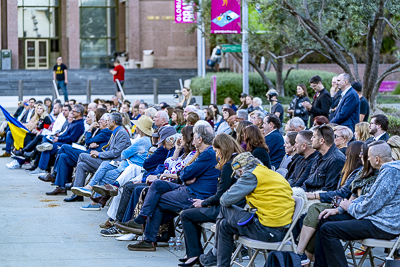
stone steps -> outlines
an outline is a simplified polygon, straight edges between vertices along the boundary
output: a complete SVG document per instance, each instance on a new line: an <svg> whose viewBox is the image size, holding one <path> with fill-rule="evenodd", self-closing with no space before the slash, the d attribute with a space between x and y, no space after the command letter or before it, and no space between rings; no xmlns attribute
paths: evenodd
<svg viewBox="0 0 400 267"><path fill-rule="evenodd" d="M192 78L197 75L197 69L127 69L125 75L125 90L126 94L153 94L153 77L159 80L158 86L159 90L159 94L173 94L176 90L180 88L179 79L183 80ZM52 95L52 70L12 70L10 71L0 71L0 96L14 96L18 95L18 81L23 80L24 95ZM69 82L68 87L68 93L71 95L86 95L86 83L89 78L91 81L92 95L114 94L115 89L115 85L110 74L108 69L101 69L91 70L82 69L78 70L68 70L68 77Z"/></svg>

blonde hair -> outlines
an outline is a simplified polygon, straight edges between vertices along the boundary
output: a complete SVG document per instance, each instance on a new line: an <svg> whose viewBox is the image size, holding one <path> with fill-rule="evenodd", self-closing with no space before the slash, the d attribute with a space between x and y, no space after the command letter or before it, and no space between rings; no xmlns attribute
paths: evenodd
<svg viewBox="0 0 400 267"><path fill-rule="evenodd" d="M190 88L185 87L182 89L186 89L189 93L185 98L184 100L188 101L186 102L190 102L190 101L192 97L192 92Z"/></svg>
<svg viewBox="0 0 400 267"><path fill-rule="evenodd" d="M38 123L39 119L44 119L47 115L48 117L47 108L44 104L40 104L39 102L36 107L34 113L34 114L30 120L27 124L26 126L29 131L31 131L36 128ZM40 115L38 115L37 110L37 109L39 106L43 109L43 113Z"/></svg>
<svg viewBox="0 0 400 267"><path fill-rule="evenodd" d="M333 127L334 132L338 131L339 133L343 135L344 139L346 139L347 143L353 138L353 133L350 128L349 128L345 126L338 125Z"/></svg>
<svg viewBox="0 0 400 267"><path fill-rule="evenodd" d="M369 126L370 124L367 122L360 122L355 125L355 132L357 132L358 136L358 141L362 141L365 142L369 137L370 139L371 135L369 132L370 131Z"/></svg>
<svg viewBox="0 0 400 267"><path fill-rule="evenodd" d="M400 160L400 136L396 135L393 136L388 139L387 144L389 144L389 145L391 149L391 155L394 160Z"/></svg>

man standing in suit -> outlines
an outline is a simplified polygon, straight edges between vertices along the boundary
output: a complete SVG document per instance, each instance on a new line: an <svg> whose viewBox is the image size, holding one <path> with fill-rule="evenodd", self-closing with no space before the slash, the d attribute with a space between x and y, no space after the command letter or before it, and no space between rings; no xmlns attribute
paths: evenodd
<svg viewBox="0 0 400 267"><path fill-rule="evenodd" d="M367 139L366 143L367 143L380 140L387 142L389 138L389 135L385 132L388 130L389 122L388 118L385 115L381 114L377 114L371 117L370 128L370 134L374 135L368 139Z"/></svg>
<svg viewBox="0 0 400 267"><path fill-rule="evenodd" d="M308 102L303 102L303 106L306 108L310 115L309 127L312 127L314 122L314 118L318 116L322 115L328 118L329 114L329 110L332 103L332 99L330 94L323 86L321 77L317 75L314 76L309 79L310 86L316 93L314 96L312 105Z"/></svg>
<svg viewBox="0 0 400 267"><path fill-rule="evenodd" d="M358 95L356 91L351 86L351 79L350 75L346 73L343 73L338 76L337 81L338 87L342 92L342 98L335 112L334 117L331 121L331 123L335 123L340 125L349 127L354 133L355 129L355 124L359 122L360 106L360 100Z"/></svg>

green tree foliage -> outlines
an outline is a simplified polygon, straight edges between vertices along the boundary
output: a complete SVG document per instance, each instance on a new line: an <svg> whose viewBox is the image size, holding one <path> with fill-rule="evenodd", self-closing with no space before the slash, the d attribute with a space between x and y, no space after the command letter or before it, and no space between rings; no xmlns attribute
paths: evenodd
<svg viewBox="0 0 400 267"><path fill-rule="evenodd" d="M296 19L301 30L305 30L311 36L311 40L319 44L321 48L320 52L328 58L340 66L344 72L351 74L354 78L363 82L364 94L371 104L372 108L375 108L377 95L381 82L389 75L400 70L400 62L398 54L394 63L379 75L379 65L382 59L381 54L382 44L384 39L388 32L398 41L399 25L400 2L396 0L344 0L330 1L320 0L316 1L300 0L261 0L261 4L270 10L275 14L280 11L287 16ZM365 55L365 62L366 66L363 78L359 77L357 60L354 54L354 47L364 47ZM297 32L299 29L288 29ZM353 68L349 67L353 64Z"/></svg>

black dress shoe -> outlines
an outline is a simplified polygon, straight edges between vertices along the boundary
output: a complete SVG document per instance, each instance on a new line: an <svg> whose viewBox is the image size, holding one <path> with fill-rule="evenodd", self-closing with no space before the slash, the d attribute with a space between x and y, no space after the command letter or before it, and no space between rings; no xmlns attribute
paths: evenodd
<svg viewBox="0 0 400 267"><path fill-rule="evenodd" d="M80 202L84 201L84 197L82 196L78 196L74 194L69 198L65 198L64 201L65 202Z"/></svg>
<svg viewBox="0 0 400 267"><path fill-rule="evenodd" d="M46 195L67 195L67 190L64 188L58 187L51 192L47 192Z"/></svg>

